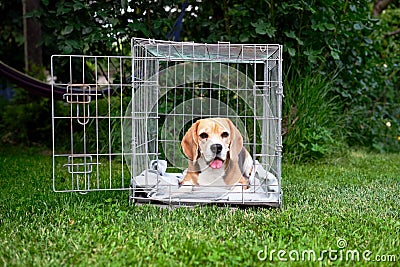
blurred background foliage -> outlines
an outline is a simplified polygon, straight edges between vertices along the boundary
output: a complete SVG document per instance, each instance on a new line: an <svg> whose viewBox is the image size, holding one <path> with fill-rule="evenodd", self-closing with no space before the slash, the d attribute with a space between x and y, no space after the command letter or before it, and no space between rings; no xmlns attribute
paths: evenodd
<svg viewBox="0 0 400 267"><path fill-rule="evenodd" d="M400 0L361 0L357 1L339 0L304 1L292 0L250 0L246 1L234 0L213 1L209 0L190 0L187 4L179 40L212 43L220 41L228 41L234 43L278 43L284 45L284 86L285 90L283 128L285 157L292 161L312 160L344 152L348 147L357 146L384 152L400 152L400 82L399 78L400 44ZM117 55L130 55L130 37L149 37L164 40L173 29L185 1L179 0L153 0L149 1L119 0L98 1L94 0L23 0L40 2L40 7L22 15L22 1L12 1L0 0L0 12L3 20L0 26L0 59L11 66L24 71L24 47L23 18L35 18L41 26L40 42L36 44L43 54L43 64L36 67L42 70L43 77L39 77L37 69L32 75L44 80L50 67L50 57L54 54ZM0 135L3 142L29 145L36 143L51 146L50 100L27 93L20 89L15 90L11 98L6 92L12 85L0 76L1 107L0 116Z"/></svg>

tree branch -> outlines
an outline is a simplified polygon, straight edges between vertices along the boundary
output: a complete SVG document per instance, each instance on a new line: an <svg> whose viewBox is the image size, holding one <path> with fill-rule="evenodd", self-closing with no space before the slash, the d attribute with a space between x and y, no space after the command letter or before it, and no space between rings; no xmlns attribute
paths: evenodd
<svg viewBox="0 0 400 267"><path fill-rule="evenodd" d="M383 10L385 10L392 0L376 0L374 4L372 12L375 17L379 17Z"/></svg>
<svg viewBox="0 0 400 267"><path fill-rule="evenodd" d="M394 36L392 35L400 34L400 28L396 30L388 33L384 35L386 36L384 37Z"/></svg>

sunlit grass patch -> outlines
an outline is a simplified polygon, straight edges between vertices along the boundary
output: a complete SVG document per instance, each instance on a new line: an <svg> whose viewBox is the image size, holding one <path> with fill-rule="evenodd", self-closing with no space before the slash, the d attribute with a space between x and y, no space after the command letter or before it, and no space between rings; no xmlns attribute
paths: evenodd
<svg viewBox="0 0 400 267"><path fill-rule="evenodd" d="M296 265L319 265L319 259L303 261L289 258L289 253L314 251L319 257L324 250L357 251L371 251L371 257L395 255L400 260L399 239L400 227L399 200L400 185L399 154L380 155L361 152L352 152L342 158L307 164L284 164L283 169L284 204L282 209L234 209L211 206L190 208L165 209L150 205L129 206L128 192L94 192L83 195L75 193L53 193L51 187L51 158L34 153L30 155L20 152L1 153L0 160L3 167L0 171L0 264L26 266L96 265L129 266L143 265L148 266L184 266L199 265L222 266L254 266L292 263ZM363 266L378 263L363 259L350 261L329 259L326 255L321 261L325 264ZM286 263L276 254L280 250L285 251ZM338 248L339 241L345 240L346 247ZM389 261L393 266L397 262Z"/></svg>

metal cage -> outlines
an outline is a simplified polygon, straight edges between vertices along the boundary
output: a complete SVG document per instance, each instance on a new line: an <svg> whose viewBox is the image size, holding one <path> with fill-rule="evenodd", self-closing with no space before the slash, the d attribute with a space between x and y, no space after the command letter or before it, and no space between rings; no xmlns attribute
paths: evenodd
<svg viewBox="0 0 400 267"><path fill-rule="evenodd" d="M104 190L129 190L132 203L152 202L173 205L219 204L280 206L282 202L281 177L281 155L282 151L281 116L283 90L282 77L282 46L265 44L231 44L226 42L215 44L201 44L190 42L174 42L132 38L132 55L128 57L108 56L57 55L52 57L51 74L54 88L65 88L64 101L56 101L54 97L52 102L53 144L53 189L57 192L84 192ZM200 118L228 118L236 125L243 137L244 145L254 159L249 188L238 187L201 186L182 189L179 183L188 164L181 147L181 140L190 126Z"/></svg>

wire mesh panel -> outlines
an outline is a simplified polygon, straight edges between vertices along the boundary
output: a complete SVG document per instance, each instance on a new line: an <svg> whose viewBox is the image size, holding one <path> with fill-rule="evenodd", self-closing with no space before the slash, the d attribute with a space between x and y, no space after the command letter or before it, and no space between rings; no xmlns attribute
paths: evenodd
<svg viewBox="0 0 400 267"><path fill-rule="evenodd" d="M101 57L79 56L60 56L52 56L51 68L53 84L53 90L64 90L63 101L53 100L52 106L53 138L53 190L58 191L74 191L85 192L93 190L128 189L130 184L131 175L127 166L122 164L124 155L131 152L124 151L123 126L124 115L130 98L132 87L130 74L132 61L130 57Z"/></svg>
<svg viewBox="0 0 400 267"><path fill-rule="evenodd" d="M239 45L227 43L209 44L200 44L189 42L172 42L133 38L132 43L132 57L120 57L52 56L52 74L54 79L59 71L70 74L66 81L57 81L53 86L65 88L64 103L53 101L54 169L53 173L54 191L122 190L129 189L131 202L158 202L177 205L210 203L281 206L281 107L283 91L282 80L282 47L278 45ZM189 185L184 183L190 159L182 148L182 141L185 135L199 119L218 120L222 118L230 120L241 136L244 148L249 152L244 161L252 163L246 176L248 181L245 186L241 184L210 183ZM217 175L204 169L198 172L202 180L225 180L225 172L233 162L233 143L227 147L231 160L227 159ZM57 129L69 129L59 134ZM198 147L200 159L203 152Z"/></svg>

